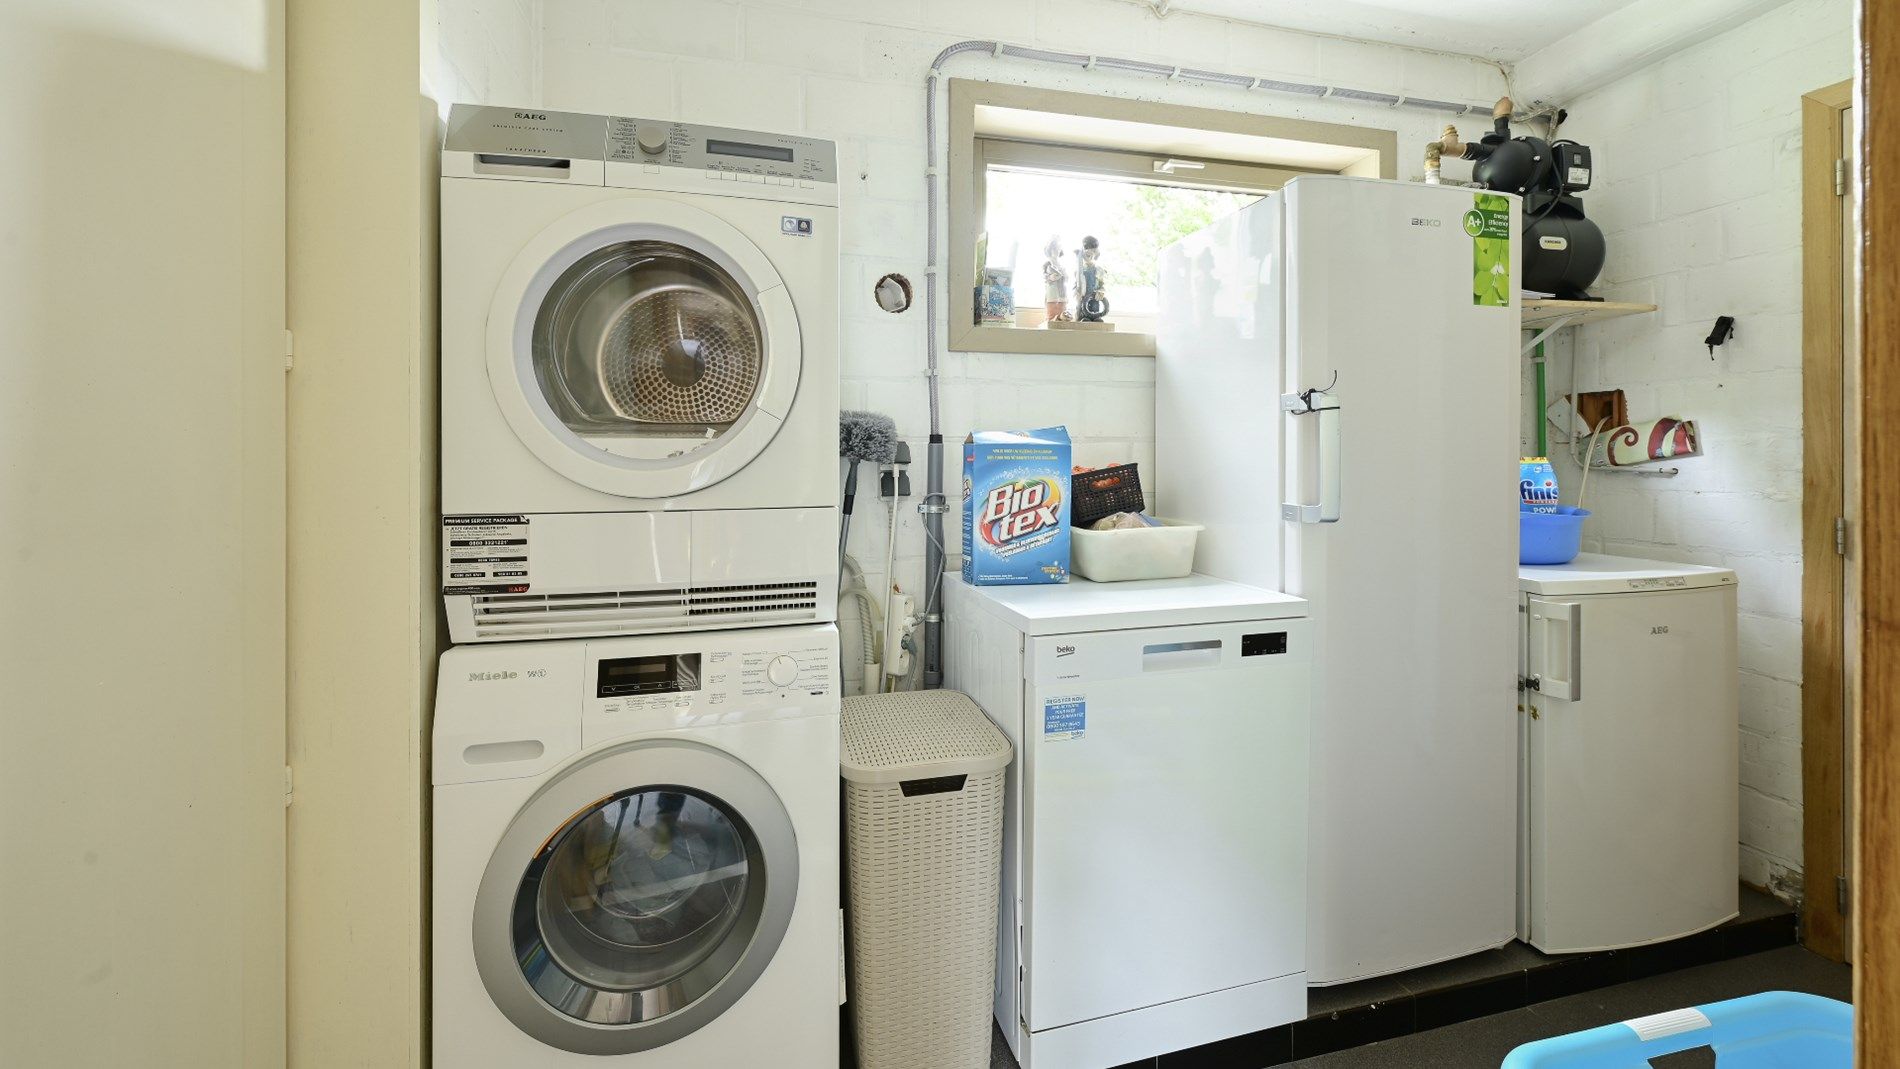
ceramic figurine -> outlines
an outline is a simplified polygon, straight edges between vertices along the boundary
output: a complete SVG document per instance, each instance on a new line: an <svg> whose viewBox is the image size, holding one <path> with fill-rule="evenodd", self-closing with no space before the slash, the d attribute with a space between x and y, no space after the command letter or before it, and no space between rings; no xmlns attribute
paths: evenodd
<svg viewBox="0 0 1900 1069"><path fill-rule="evenodd" d="M1045 305L1046 319L1049 323L1068 319L1066 290L1067 286L1067 274L1062 265L1063 250L1060 236L1053 234L1045 248L1046 258L1043 267L1045 283Z"/></svg>
<svg viewBox="0 0 1900 1069"><path fill-rule="evenodd" d="M1095 236L1084 236L1081 249L1077 251L1077 270L1075 284L1076 309L1075 316L1079 322L1102 322L1110 309L1104 291L1104 278L1099 262L1099 244Z"/></svg>

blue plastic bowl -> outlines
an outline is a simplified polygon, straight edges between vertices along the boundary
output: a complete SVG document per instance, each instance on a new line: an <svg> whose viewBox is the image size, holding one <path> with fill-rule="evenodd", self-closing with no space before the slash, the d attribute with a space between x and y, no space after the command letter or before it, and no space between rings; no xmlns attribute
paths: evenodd
<svg viewBox="0 0 1900 1069"><path fill-rule="evenodd" d="M1589 510L1560 505L1556 513L1536 513L1523 508L1520 512L1520 564L1553 565L1569 563L1580 553L1583 521L1591 515Z"/></svg>

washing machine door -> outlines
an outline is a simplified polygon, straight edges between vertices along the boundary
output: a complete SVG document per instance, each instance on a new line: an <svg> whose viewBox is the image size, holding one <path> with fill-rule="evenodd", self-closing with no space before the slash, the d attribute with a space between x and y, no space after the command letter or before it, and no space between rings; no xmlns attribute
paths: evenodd
<svg viewBox="0 0 1900 1069"><path fill-rule="evenodd" d="M786 933L798 888L798 853L792 823L777 795L752 768L720 750L685 740L642 740L604 752L558 776L532 798L499 841L478 891L472 934L478 971L495 1005L522 1030L554 1048L590 1055L628 1054L664 1046L708 1025L737 1002L762 974Z"/></svg>
<svg viewBox="0 0 1900 1069"><path fill-rule="evenodd" d="M525 246L503 275L490 310L487 340L488 372L498 405L521 442L554 471L593 490L630 498L669 498L709 487L739 471L765 451L789 412L799 381L802 357L799 321L784 282L762 250L739 230L706 210L678 201L628 195L563 216Z"/></svg>

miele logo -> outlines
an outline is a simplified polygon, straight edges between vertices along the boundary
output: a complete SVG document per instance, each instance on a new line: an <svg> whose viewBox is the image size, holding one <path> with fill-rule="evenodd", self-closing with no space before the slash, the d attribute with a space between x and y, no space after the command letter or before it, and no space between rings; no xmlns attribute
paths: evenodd
<svg viewBox="0 0 1900 1069"><path fill-rule="evenodd" d="M486 671L473 671L468 674L468 682L501 682L515 679L524 675L529 678L539 678L547 676L547 668L533 668L525 671L525 673L508 670Z"/></svg>
<svg viewBox="0 0 1900 1069"><path fill-rule="evenodd" d="M1058 645L1056 648L1056 656L1060 658L1073 655L1076 651L1074 645Z"/></svg>
<svg viewBox="0 0 1900 1069"><path fill-rule="evenodd" d="M517 119L523 119L537 121L547 121L547 113L541 113L516 111L513 116Z"/></svg>
<svg viewBox="0 0 1900 1069"><path fill-rule="evenodd" d="M1442 226L1442 221L1437 219L1431 219L1419 217L1412 217L1409 224L1415 227L1426 227L1437 228Z"/></svg>

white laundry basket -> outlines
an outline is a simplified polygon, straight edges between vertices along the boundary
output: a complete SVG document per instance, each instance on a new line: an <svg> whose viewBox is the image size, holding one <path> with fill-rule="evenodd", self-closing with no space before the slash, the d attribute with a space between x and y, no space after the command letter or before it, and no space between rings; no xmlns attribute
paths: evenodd
<svg viewBox="0 0 1900 1069"><path fill-rule="evenodd" d="M973 701L958 692L942 690L846 698L843 704L841 768L844 784L850 947L850 1000L860 1069L984 1069L989 1065L1005 779L1012 752L1009 742Z"/></svg>

